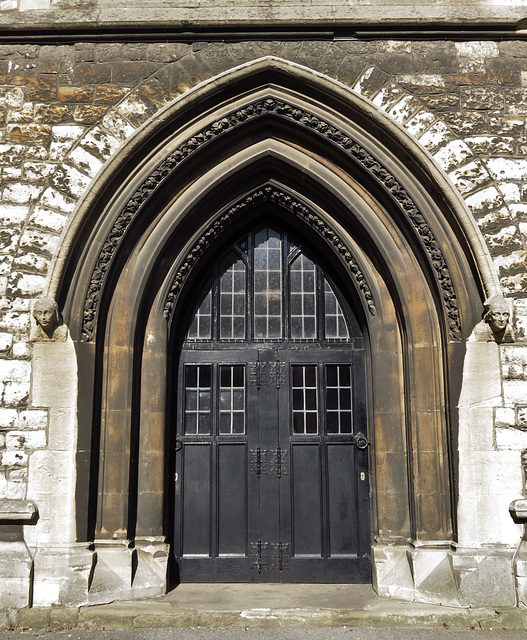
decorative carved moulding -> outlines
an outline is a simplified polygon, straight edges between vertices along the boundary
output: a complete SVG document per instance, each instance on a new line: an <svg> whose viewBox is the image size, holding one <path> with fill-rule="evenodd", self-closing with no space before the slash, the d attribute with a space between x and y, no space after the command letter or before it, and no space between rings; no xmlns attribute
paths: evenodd
<svg viewBox="0 0 527 640"><path fill-rule="evenodd" d="M232 131L247 122L270 115L296 124L311 131L342 150L372 176L375 180L388 194L413 227L427 254L437 280L446 314L450 339L461 340L461 329L458 303L449 270L438 242L423 215L406 190L382 163L346 133L305 109L272 97L252 102L215 121L187 140L160 163L136 191L119 214L102 246L93 271L85 298L82 326L82 341L92 341L94 336L100 299L111 261L122 242L128 228L157 188L187 159L209 141Z"/></svg>
<svg viewBox="0 0 527 640"><path fill-rule="evenodd" d="M312 228L334 249L350 270L356 281L370 313L375 316L376 311L372 293L362 272L347 247L335 232L316 214L307 207L293 198L289 195L270 186L266 186L256 191L231 208L215 222L211 226L190 251L175 277L166 300L164 311L165 317L170 320L178 297L187 278L197 261L214 240L220 235L222 231L240 215L261 203L267 201L273 202L288 210L308 224Z"/></svg>

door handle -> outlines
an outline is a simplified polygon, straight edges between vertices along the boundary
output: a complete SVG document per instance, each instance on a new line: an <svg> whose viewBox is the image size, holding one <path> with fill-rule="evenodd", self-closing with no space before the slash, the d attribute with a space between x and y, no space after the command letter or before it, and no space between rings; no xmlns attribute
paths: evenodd
<svg viewBox="0 0 527 640"><path fill-rule="evenodd" d="M358 449L362 450L366 449L369 445L370 443L366 436L361 432L359 432L354 436L353 441L355 445Z"/></svg>
<svg viewBox="0 0 527 640"><path fill-rule="evenodd" d="M177 436L175 442L175 450L176 452L181 451L181 450L183 447L183 442L179 436Z"/></svg>

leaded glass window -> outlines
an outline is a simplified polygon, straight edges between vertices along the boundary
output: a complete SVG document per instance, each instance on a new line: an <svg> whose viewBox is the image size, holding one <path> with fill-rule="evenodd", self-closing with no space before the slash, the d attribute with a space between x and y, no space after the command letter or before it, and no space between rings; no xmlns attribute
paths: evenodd
<svg viewBox="0 0 527 640"><path fill-rule="evenodd" d="M185 407L184 434L195 434L206 435L210 433L211 427L212 394L211 391L212 384L211 371L211 365L187 365L185 368L185 376L184 380L185 388Z"/></svg>
<svg viewBox="0 0 527 640"><path fill-rule="evenodd" d="M220 365L220 400L219 423L219 430L220 434L245 434L245 367L242 365Z"/></svg>
<svg viewBox="0 0 527 640"><path fill-rule="evenodd" d="M295 258L290 267L290 308L291 338L296 339L315 339L317 336L316 317L316 271L315 264L307 257L302 253Z"/></svg>
<svg viewBox="0 0 527 640"><path fill-rule="evenodd" d="M255 234L254 247L254 339L278 339L282 337L282 236L274 230L267 228Z"/></svg>
<svg viewBox="0 0 527 640"><path fill-rule="evenodd" d="M192 342L203 341L236 341L257 342L283 340L338 340L345 341L351 339L348 322L335 292L320 266L316 265L300 244L286 234L266 227L239 240L215 266L212 278L191 321L185 340Z"/></svg>
<svg viewBox="0 0 527 640"><path fill-rule="evenodd" d="M349 332L347 323L341 307L335 294L329 282L324 277L325 327L325 337L328 339L349 339Z"/></svg>
<svg viewBox="0 0 527 640"><path fill-rule="evenodd" d="M326 410L327 430L328 434L343 434L352 432L352 389L351 366L348 364L336 365L326 365Z"/></svg>
<svg viewBox="0 0 527 640"><path fill-rule="evenodd" d="M205 295L195 313L188 331L187 339L192 340L210 340L212 337L212 290L209 290Z"/></svg>
<svg viewBox="0 0 527 640"><path fill-rule="evenodd" d="M244 262L241 258L231 253L223 264L222 272L220 276L219 294L220 300L220 317L219 321L220 339L245 339L246 312L246 267Z"/></svg>
<svg viewBox="0 0 527 640"><path fill-rule="evenodd" d="M317 365L292 365L291 369L292 373L292 421L294 434L313 434L318 433Z"/></svg>

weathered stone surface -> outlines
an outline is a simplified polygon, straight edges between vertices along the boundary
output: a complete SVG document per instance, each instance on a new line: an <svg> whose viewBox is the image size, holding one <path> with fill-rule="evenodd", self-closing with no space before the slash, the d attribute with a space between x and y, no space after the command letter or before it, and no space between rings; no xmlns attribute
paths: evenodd
<svg viewBox="0 0 527 640"><path fill-rule="evenodd" d="M451 181L451 196L475 218L487 244L470 246L478 256L490 249L494 263L489 265L506 293L514 297L518 335L522 340L527 330L527 311L519 304L527 292L527 213L525 120L527 113L526 74L521 68L527 51L524 42L394 40L346 40L189 43L103 42L56 46L0 46L0 163L3 199L0 205L0 294L0 362L28 363L34 346L28 345L29 311L18 302L49 286L50 265L56 264L63 231L71 220L75 225L75 207L94 185L92 178L132 138L138 128L180 94L218 73L263 55L278 55L316 70L354 89L416 139ZM470 347L460 403L459 459L460 463L460 534L467 547L466 558L457 566L454 556L428 557L413 571L406 548L390 555L386 549L376 555L376 580L387 595L435 599L440 591L448 595L449 603L476 602L479 591L485 603L509 603L510 574L497 575L506 564L492 555L487 567L470 545L510 544L520 529L510 520L506 506L521 487L519 450L524 447L526 376L522 355L503 355L501 372L493 351L477 357ZM35 375L50 383L42 362L35 357L32 370L33 390L29 393L29 377L0 381L0 446L12 471L0 472L0 495L25 496L28 489L44 501L40 523L27 533L33 548L41 549L63 535L68 544L73 540L72 527L76 417L74 394L66 381L66 401L35 386ZM73 575L63 562L53 575L53 552L41 561L35 580L35 596L43 605L65 600ZM136 553L138 586L162 578L144 548ZM55 475L59 490L57 500L46 494ZM76 379L72 353L68 353L71 379ZM84 583L75 597L81 598L87 587ZM38 0L20 0L27 7Z"/></svg>

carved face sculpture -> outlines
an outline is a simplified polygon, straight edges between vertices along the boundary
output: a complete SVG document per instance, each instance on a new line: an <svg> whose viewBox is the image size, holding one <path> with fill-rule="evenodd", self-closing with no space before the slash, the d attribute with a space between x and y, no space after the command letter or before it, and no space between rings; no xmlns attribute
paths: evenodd
<svg viewBox="0 0 527 640"><path fill-rule="evenodd" d="M33 311L33 315L37 323L47 334L52 333L59 324L59 319L58 308L55 302L49 299L43 299L36 302Z"/></svg>
<svg viewBox="0 0 527 640"><path fill-rule="evenodd" d="M503 332L506 328L509 321L510 314L507 308L502 306L492 306L489 310L487 317L487 321L491 328L494 333L499 333Z"/></svg>

